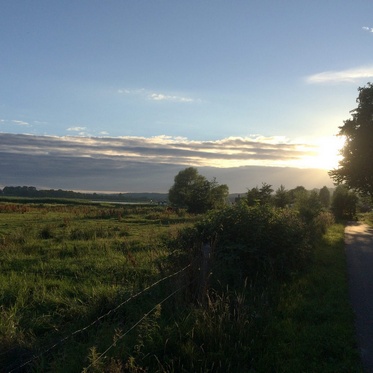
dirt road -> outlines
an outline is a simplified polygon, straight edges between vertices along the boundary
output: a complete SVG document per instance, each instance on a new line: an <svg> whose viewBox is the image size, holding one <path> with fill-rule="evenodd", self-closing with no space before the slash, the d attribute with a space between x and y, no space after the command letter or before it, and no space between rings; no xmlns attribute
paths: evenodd
<svg viewBox="0 0 373 373"><path fill-rule="evenodd" d="M349 285L349 293L352 306L355 316L355 325L357 340L360 350L364 366L367 372L373 372L373 228L361 223L356 222L352 222L345 228L345 238Z"/></svg>

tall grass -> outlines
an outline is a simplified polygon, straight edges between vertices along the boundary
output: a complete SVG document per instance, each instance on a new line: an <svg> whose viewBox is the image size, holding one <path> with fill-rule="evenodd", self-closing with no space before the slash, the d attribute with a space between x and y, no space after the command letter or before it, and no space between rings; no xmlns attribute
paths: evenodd
<svg viewBox="0 0 373 373"><path fill-rule="evenodd" d="M299 275L281 287L277 309L272 316L267 329L266 346L257 363L257 371L264 372L339 372L363 372L356 343L353 326L353 316L348 297L346 270L343 235L344 235L344 225L333 225L320 242L316 246L311 264L306 273Z"/></svg>
<svg viewBox="0 0 373 373"><path fill-rule="evenodd" d="M39 356L24 368L39 371L57 371L68 365L67 371L78 372L84 367L84 361L97 338L103 346L111 340L116 328L122 327L124 315L114 314L114 318L102 321L98 327L81 334L49 351L48 349L71 333L88 325L106 312L114 308L135 290L146 286L157 280L165 269L160 264L170 253L160 237L171 227L188 224L188 216L169 215L162 208L152 207L120 207L92 205L51 205L40 204L24 205L13 203L0 204L0 371L14 368L21 365L33 356ZM141 311L135 305L126 309L125 317L134 320ZM67 357L61 359L60 354Z"/></svg>

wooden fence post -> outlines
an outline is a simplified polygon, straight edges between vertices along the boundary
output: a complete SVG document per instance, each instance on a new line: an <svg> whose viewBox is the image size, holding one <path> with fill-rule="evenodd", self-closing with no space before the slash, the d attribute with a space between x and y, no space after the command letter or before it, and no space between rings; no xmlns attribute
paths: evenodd
<svg viewBox="0 0 373 373"><path fill-rule="evenodd" d="M203 304L205 303L208 286L209 275L211 267L211 246L209 242L205 241L202 245L201 249L202 253L201 258L202 256L202 260L200 270L199 296L199 301Z"/></svg>

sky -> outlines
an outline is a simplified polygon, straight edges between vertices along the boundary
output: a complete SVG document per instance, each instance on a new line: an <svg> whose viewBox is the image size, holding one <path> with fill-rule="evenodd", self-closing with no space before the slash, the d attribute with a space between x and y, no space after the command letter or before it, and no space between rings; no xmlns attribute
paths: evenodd
<svg viewBox="0 0 373 373"><path fill-rule="evenodd" d="M206 177L228 185L231 192L242 192L266 182L277 188L282 184L289 189L301 185L310 189L333 185L326 171L338 166L338 149L344 140L337 136L340 127L357 105L358 88L373 80L373 2L369 0L290 1L164 0L86 0L57 2L48 0L13 0L1 2L0 19L0 186L29 185L45 188L92 191L149 192L167 192L179 170L192 166Z"/></svg>

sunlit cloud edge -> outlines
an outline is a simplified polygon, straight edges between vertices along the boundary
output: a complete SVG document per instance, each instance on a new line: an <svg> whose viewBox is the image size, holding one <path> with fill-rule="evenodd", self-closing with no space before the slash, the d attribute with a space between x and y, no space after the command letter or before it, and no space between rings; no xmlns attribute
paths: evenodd
<svg viewBox="0 0 373 373"><path fill-rule="evenodd" d="M327 71L315 74L309 76L305 79L307 83L312 84L335 83L356 83L363 79L369 78L373 78L373 66L363 66L339 71Z"/></svg>
<svg viewBox="0 0 373 373"><path fill-rule="evenodd" d="M5 134L0 134L0 138L3 144L2 151L6 153L65 157L103 159L127 162L140 162L152 164L171 164L185 166L227 168L234 168L246 166L308 168L330 169L330 163L324 157L335 160L331 153L326 154L324 149L330 149L330 140L325 138L321 140L291 140L283 136L266 137L258 135L249 137L229 137L224 139L200 141L192 140L182 137L173 137L165 135L152 137L116 137L48 136Z"/></svg>

